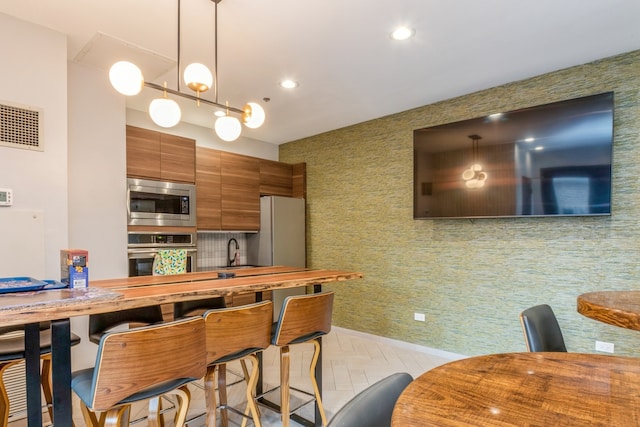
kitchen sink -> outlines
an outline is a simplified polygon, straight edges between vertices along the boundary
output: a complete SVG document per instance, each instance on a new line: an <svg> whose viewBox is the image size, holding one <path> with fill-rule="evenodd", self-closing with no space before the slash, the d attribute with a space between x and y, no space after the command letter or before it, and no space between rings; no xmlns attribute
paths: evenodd
<svg viewBox="0 0 640 427"><path fill-rule="evenodd" d="M242 269L258 267L259 266L251 265L237 265L235 266L231 266L219 267L219 269L225 269L223 270L234 269Z"/></svg>

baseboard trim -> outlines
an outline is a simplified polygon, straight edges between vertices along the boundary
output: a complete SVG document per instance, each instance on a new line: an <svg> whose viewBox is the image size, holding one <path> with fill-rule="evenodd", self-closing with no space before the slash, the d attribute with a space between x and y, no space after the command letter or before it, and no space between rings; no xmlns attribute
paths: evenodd
<svg viewBox="0 0 640 427"><path fill-rule="evenodd" d="M380 336L344 328L336 326L332 326L332 329L347 334L364 338L386 344L405 349L420 352L447 359L452 361L467 358L468 356L463 355L442 350L410 343L385 337Z"/></svg>

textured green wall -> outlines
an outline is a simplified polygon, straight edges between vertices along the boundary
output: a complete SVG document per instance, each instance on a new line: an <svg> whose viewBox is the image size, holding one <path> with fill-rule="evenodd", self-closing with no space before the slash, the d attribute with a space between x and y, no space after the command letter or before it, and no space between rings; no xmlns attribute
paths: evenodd
<svg viewBox="0 0 640 427"><path fill-rule="evenodd" d="M517 316L525 307L547 302L554 308L570 351L593 352L596 339L615 343L616 353L640 355L640 333L602 324L576 313L576 296L594 290L640 289L640 98L640 50L429 105L283 145L279 148L282 162L307 162L308 196L308 259L311 267L344 269L362 271L366 278L332 286L337 294L334 316L334 325L466 355L526 350ZM615 91L613 210L612 217L568 218L517 218L462 220L412 220L412 133L414 129L608 91ZM414 311L427 314L425 323L412 320Z"/></svg>

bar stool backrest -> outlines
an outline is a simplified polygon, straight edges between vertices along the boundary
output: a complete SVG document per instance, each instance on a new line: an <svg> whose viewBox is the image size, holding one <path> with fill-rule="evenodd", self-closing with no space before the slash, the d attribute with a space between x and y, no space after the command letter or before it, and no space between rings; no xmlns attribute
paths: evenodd
<svg viewBox="0 0 640 427"><path fill-rule="evenodd" d="M270 343L273 314L273 303L268 300L261 302L235 307L210 310L204 314L206 325L207 359L207 364L215 364L236 359L268 347Z"/></svg>
<svg viewBox="0 0 640 427"><path fill-rule="evenodd" d="M226 304L224 296L204 299L193 300L178 302L174 303L174 319L177 319L195 315L203 315L207 310L225 308Z"/></svg>
<svg viewBox="0 0 640 427"><path fill-rule="evenodd" d="M98 344L103 334L109 330L121 325L133 323L136 324L149 325L162 322L163 318L161 307L158 305L122 310L112 312L89 315L89 337L91 342Z"/></svg>
<svg viewBox="0 0 640 427"><path fill-rule="evenodd" d="M288 296L284 300L278 321L276 323L276 329L272 340L272 344L280 346L304 342L329 333L331 329L334 292L323 292L311 294Z"/></svg>
<svg viewBox="0 0 640 427"><path fill-rule="evenodd" d="M119 331L109 332L103 335L98 350L91 388L91 409L95 411L105 411L137 393L148 393L150 397L163 393L163 390L176 388L186 383L204 377L206 370L205 322L200 316L176 321Z"/></svg>

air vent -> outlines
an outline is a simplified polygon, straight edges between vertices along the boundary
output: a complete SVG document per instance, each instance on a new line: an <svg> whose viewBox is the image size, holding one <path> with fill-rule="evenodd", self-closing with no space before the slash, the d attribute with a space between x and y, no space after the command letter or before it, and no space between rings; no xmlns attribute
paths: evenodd
<svg viewBox="0 0 640 427"><path fill-rule="evenodd" d="M42 113L42 109L26 106L0 102L0 145L4 146L34 150L43 151L43 144Z"/></svg>

